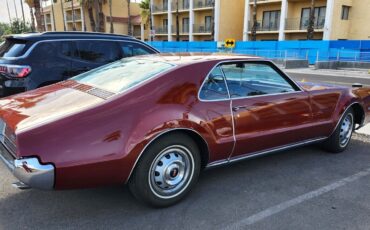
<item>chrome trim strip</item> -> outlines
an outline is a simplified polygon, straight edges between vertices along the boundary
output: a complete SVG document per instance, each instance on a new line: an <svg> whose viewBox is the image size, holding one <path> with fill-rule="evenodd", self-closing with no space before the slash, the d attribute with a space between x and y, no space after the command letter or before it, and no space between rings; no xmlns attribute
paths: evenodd
<svg viewBox="0 0 370 230"><path fill-rule="evenodd" d="M245 59L243 60L241 56L241 59L224 61L217 62L217 63L209 72L204 79L198 91L198 92L197 96L199 101L206 102L225 101L230 100L231 97L229 95L229 99L221 99L209 100L201 99L200 96L200 92L202 88L212 71L216 68L221 64L225 63L246 62L255 62L268 63L272 65L276 68L280 70L285 76L287 78L300 90L298 91L289 92L283 93L270 94L262 95L248 96L244 97L232 98L233 100L244 99L260 97L273 96L280 95L284 95L302 92L306 91L294 80L271 61L262 59Z"/></svg>
<svg viewBox="0 0 370 230"><path fill-rule="evenodd" d="M150 144L156 140L156 139L165 134L172 131L181 130L179 131L184 130L191 131L195 133L200 137L201 137L206 144L207 145L208 153L209 151L209 147L208 143L199 132L193 129L185 128L174 128L162 132L158 134L149 141L144 147L137 158L132 168L126 181L124 182L126 183L128 182L134 170L135 169L138 162L142 155Z"/></svg>
<svg viewBox="0 0 370 230"><path fill-rule="evenodd" d="M355 129L358 129L362 127L365 120L365 118L366 114L362 105L358 102L354 102L352 103L348 106L347 107L340 117L340 118L337 123L335 127L331 133L330 133L329 137L332 136L335 131L339 125L345 114L348 110L349 109L355 104L356 104L360 105L364 112L364 118L362 120L362 124L359 124L359 127Z"/></svg>
<svg viewBox="0 0 370 230"><path fill-rule="evenodd" d="M77 39L72 38L70 39L50 39L39 41L36 42L32 44L24 54L18 57L8 57L4 59L10 60L23 59L28 57L35 47L39 44L44 42L61 41L106 41L125 42L129 42L143 45L144 46L157 53L157 54L160 53L158 50L144 42L140 42L128 39L129 40L121 39L123 40L115 39L81 39L75 38Z"/></svg>
<svg viewBox="0 0 370 230"><path fill-rule="evenodd" d="M211 163L206 166L207 169L210 168L226 164L232 163L243 160L254 158L261 156L270 154L297 147L317 142L325 140L328 137L320 137L322 138L312 139L292 144L282 146L266 150L256 152L242 155L240 156L234 157L227 159L222 160Z"/></svg>

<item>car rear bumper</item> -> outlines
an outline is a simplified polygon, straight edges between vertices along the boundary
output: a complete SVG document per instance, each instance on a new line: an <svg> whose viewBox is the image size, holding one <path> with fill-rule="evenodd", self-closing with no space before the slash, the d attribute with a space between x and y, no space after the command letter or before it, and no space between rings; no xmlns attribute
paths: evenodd
<svg viewBox="0 0 370 230"><path fill-rule="evenodd" d="M54 188L55 172L55 167L51 164L41 164L38 158L34 157L18 159L14 159L14 158L4 146L0 143L0 160L3 161L6 166L18 180L27 185L33 188L41 189L46 190L50 190Z"/></svg>

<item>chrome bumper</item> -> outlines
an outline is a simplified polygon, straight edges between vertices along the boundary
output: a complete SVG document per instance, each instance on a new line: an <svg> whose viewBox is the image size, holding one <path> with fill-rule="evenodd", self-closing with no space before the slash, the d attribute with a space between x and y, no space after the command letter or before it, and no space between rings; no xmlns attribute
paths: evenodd
<svg viewBox="0 0 370 230"><path fill-rule="evenodd" d="M39 158L34 157L18 159L14 159L7 149L0 143L0 160L4 162L7 167L13 174L16 178L25 184L33 188L49 190L54 188L54 179L55 169L52 164L41 164L38 159Z"/></svg>

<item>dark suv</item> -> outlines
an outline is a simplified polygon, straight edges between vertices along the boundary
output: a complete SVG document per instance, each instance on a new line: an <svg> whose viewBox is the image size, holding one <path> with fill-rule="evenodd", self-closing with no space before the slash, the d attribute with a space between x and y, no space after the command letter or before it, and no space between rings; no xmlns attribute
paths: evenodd
<svg viewBox="0 0 370 230"><path fill-rule="evenodd" d="M148 54L158 53L158 51L145 43L129 36L99 33L73 32L47 32L44 33L7 36L5 41L0 46L0 96L5 96L37 88L55 83L69 78L92 69L125 57Z"/></svg>

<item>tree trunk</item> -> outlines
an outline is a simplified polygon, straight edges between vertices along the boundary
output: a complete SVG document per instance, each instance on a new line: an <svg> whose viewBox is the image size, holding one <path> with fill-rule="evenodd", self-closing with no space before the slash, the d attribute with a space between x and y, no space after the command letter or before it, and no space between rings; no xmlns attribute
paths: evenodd
<svg viewBox="0 0 370 230"><path fill-rule="evenodd" d="M72 15L72 27L73 31L76 31L75 20L75 15L74 4L74 0L71 0Z"/></svg>
<svg viewBox="0 0 370 230"><path fill-rule="evenodd" d="M98 16L99 20L99 30L97 31L101 32L105 32L105 23L104 14L102 10L104 9L102 9L103 7L103 0L99 0L99 12Z"/></svg>
<svg viewBox="0 0 370 230"><path fill-rule="evenodd" d="M114 33L114 29L112 15L112 0L109 0L109 4L110 18L110 33Z"/></svg>
<svg viewBox="0 0 370 230"><path fill-rule="evenodd" d="M215 0L212 0L212 10L211 25L211 40L213 40L214 42L215 38Z"/></svg>
<svg viewBox="0 0 370 230"><path fill-rule="evenodd" d="M35 20L33 12L33 8L32 7L28 7L30 8L31 23L31 31L34 32L35 32Z"/></svg>
<svg viewBox="0 0 370 230"><path fill-rule="evenodd" d="M132 36L132 30L131 26L132 28L131 21L131 14L130 7L131 1L129 0L127 0L128 8L128 35L131 36Z"/></svg>
<svg viewBox="0 0 370 230"><path fill-rule="evenodd" d="M37 27L37 31L40 32L44 31L42 23L41 13L41 9L40 2L39 0L35 0L34 3L35 12L34 13L36 19Z"/></svg>
<svg viewBox="0 0 370 230"><path fill-rule="evenodd" d="M94 32L96 31L96 25L93 13L93 9L91 5L89 5L88 8L88 12L90 23L91 30Z"/></svg>
<svg viewBox="0 0 370 230"><path fill-rule="evenodd" d="M178 0L176 0L176 41L180 41L180 35L179 20L179 14L178 7L179 9L178 2L179 4Z"/></svg>
<svg viewBox="0 0 370 230"><path fill-rule="evenodd" d="M99 8L99 0L94 0L94 4L93 8L95 9L96 20L95 27L95 32L99 32L100 30L99 26L100 26Z"/></svg>
<svg viewBox="0 0 370 230"><path fill-rule="evenodd" d="M23 30L25 30L26 26L25 17L23 5L23 0L20 0L21 8L22 15L23 25Z"/></svg>
<svg viewBox="0 0 370 230"><path fill-rule="evenodd" d="M314 31L315 15L315 0L311 0L311 5L309 19L307 30L307 40L313 40L314 38Z"/></svg>
<svg viewBox="0 0 370 230"><path fill-rule="evenodd" d="M55 17L54 8L54 4L53 0L51 0L51 8L52 12L53 24L54 31L56 31L56 26Z"/></svg>
<svg viewBox="0 0 370 230"><path fill-rule="evenodd" d="M253 19L252 34L252 39L250 40L255 41L256 41L257 25L258 21L257 23L257 0L254 0L253 9Z"/></svg>
<svg viewBox="0 0 370 230"><path fill-rule="evenodd" d="M150 30L149 37L150 41L151 41L155 40L153 38L152 30L153 31L152 14L151 8L152 6L151 0L149 0L149 24Z"/></svg>

